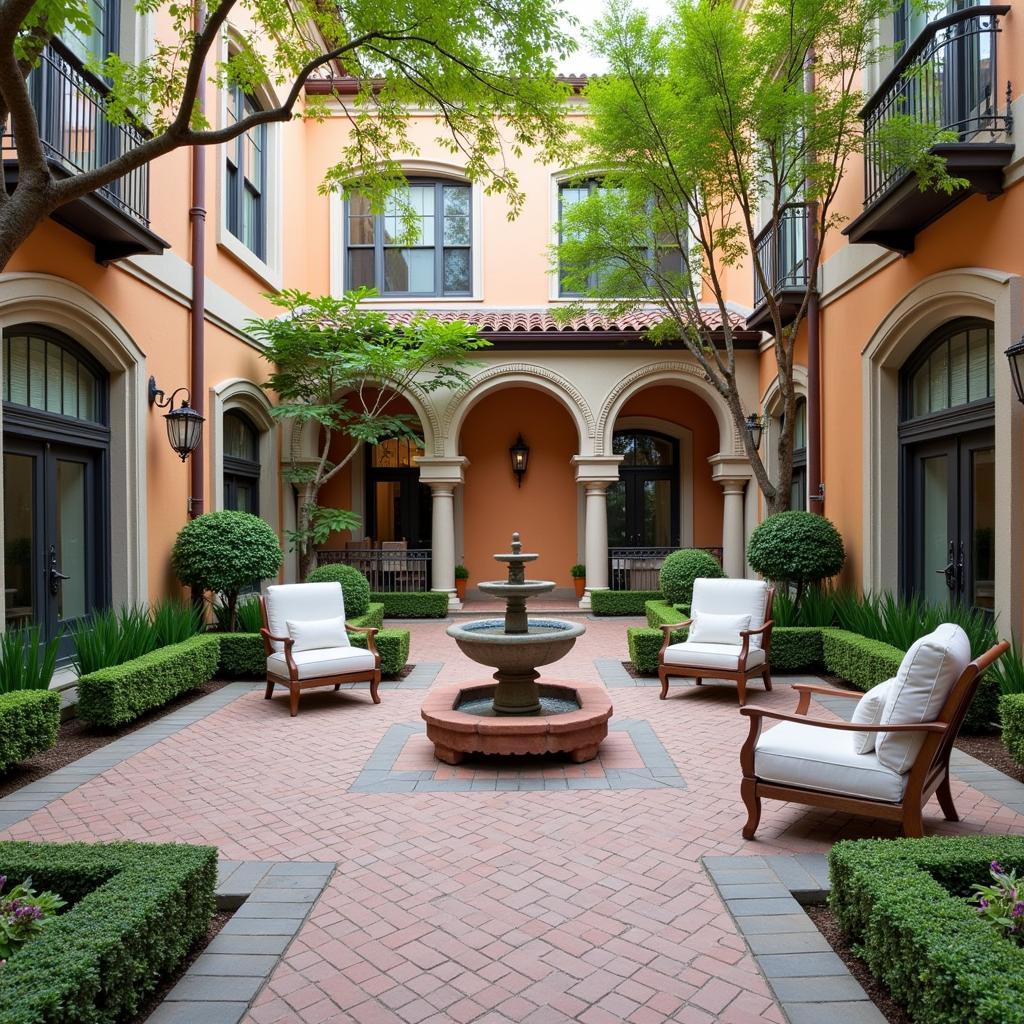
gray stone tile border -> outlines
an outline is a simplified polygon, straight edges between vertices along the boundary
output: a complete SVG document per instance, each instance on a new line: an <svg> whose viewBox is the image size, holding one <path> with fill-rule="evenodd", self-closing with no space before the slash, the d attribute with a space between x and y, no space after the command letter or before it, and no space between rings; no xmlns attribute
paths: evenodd
<svg viewBox="0 0 1024 1024"><path fill-rule="evenodd" d="M704 856L702 862L791 1024L818 1024L825 1020L841 1021L845 1024L885 1024L885 1017L862 988L804 910L802 905L823 902L830 891L826 856L818 854L748 856Z"/></svg>
<svg viewBox="0 0 1024 1024"><path fill-rule="evenodd" d="M437 770L397 771L393 768L410 736L423 733L422 722L393 723L378 743L348 791L354 793L482 792L556 790L625 790L671 788L680 790L688 788L677 766L647 720L618 719L609 723L610 730L627 732L644 763L644 768L603 768L603 776L572 778L500 777L510 770L507 758L497 770L482 764L473 778L437 778L438 771L446 773L447 766L439 764ZM473 769L472 763L462 767Z"/></svg>
<svg viewBox="0 0 1024 1024"><path fill-rule="evenodd" d="M196 959L147 1020L147 1024L238 1024L285 954L335 870L335 862L305 862L221 861L218 866L217 908L236 910L234 915Z"/></svg>
<svg viewBox="0 0 1024 1024"><path fill-rule="evenodd" d="M606 687L610 689L619 688L647 687L660 686L658 678L633 678L625 668L622 660L611 658L599 658L594 660L594 665Z"/></svg>

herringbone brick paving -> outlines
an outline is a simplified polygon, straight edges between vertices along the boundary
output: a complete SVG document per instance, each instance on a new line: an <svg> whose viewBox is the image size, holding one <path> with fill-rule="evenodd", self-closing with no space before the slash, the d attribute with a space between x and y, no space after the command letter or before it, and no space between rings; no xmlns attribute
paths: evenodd
<svg viewBox="0 0 1024 1024"><path fill-rule="evenodd" d="M737 712L734 688L676 688L668 702L659 702L656 688L615 689L616 717L648 721L685 778L687 789L402 793L349 793L367 759L391 724L416 720L424 691L388 690L377 707L363 693L308 693L297 718L289 718L283 697L269 705L257 690L139 754L12 827L5 836L53 840L176 840L217 844L224 859L319 859L339 862L333 878L245 1020L251 1024L503 1022L723 1022L729 1024L785 1020L699 861L704 854L823 852L838 838L894 833L891 827L838 814L767 802L757 843L745 843L738 835L744 816L738 796L738 751L748 725ZM1024 819L960 782L953 785L962 823L946 824L932 804L925 823L929 833L1024 832ZM588 621L588 632L556 670L558 677L596 682L595 657L623 656L625 619ZM413 625L413 659L445 661L439 682L486 677L456 651L440 622ZM772 694L753 692L757 703L791 710L796 701L783 679ZM408 766L424 764L422 744L413 744L401 754ZM633 757L623 739L610 756Z"/></svg>

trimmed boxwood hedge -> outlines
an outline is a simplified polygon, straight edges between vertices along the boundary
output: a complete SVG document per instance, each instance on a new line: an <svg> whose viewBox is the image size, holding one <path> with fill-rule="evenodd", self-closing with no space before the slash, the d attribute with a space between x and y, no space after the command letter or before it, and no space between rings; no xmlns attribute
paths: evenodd
<svg viewBox="0 0 1024 1024"><path fill-rule="evenodd" d="M677 607L662 599L647 601L644 609L649 627L656 628L663 624L673 624L687 620L690 616L686 605Z"/></svg>
<svg viewBox="0 0 1024 1024"><path fill-rule="evenodd" d="M823 663L822 629L803 627L773 627L771 642L771 654L770 661L772 670L780 672L803 672L821 670Z"/></svg>
<svg viewBox="0 0 1024 1024"><path fill-rule="evenodd" d="M56 745L60 721L60 697L58 692L49 690L22 690L0 695L0 773L28 757L51 748Z"/></svg>
<svg viewBox="0 0 1024 1024"><path fill-rule="evenodd" d="M370 596L371 603L383 603L385 618L445 618L448 613L448 594L441 592L427 591L429 592L373 592Z"/></svg>
<svg viewBox="0 0 1024 1024"><path fill-rule="evenodd" d="M1024 837L975 836L971 837L848 841L836 843L829 856L832 890L829 902L841 925L874 975L883 981L916 1024L1024 1024L1024 949L1004 936L965 901L974 883L988 884L990 862L997 859L1006 870L1024 871Z"/></svg>
<svg viewBox="0 0 1024 1024"><path fill-rule="evenodd" d="M662 600L661 591L616 591L602 589L591 591L591 610L594 615L605 616L628 616L645 614L645 605L649 602Z"/></svg>
<svg viewBox="0 0 1024 1024"><path fill-rule="evenodd" d="M394 676L401 672L408 662L410 649L411 635L408 629L382 629L376 635L374 640L380 656L382 676ZM367 648L367 638L365 634L350 634L352 646Z"/></svg>
<svg viewBox="0 0 1024 1024"><path fill-rule="evenodd" d="M1024 694L1020 693L1002 695L998 707L1000 719L1002 726L1002 741L1013 758L1020 764L1024 765Z"/></svg>
<svg viewBox="0 0 1024 1024"><path fill-rule="evenodd" d="M164 978L170 975L207 931L215 908L214 891L217 874L217 851L214 847L177 844L98 843L58 843L0 842L0 873L19 881L31 876L37 890L54 890L73 906L49 923L40 935L14 954L0 972L0 1024L108 1024L131 1019Z"/></svg>
<svg viewBox="0 0 1024 1024"><path fill-rule="evenodd" d="M78 680L78 716L93 726L114 727L132 721L147 711L162 705L183 693L211 679L216 672L220 658L220 642L217 634L201 634L183 642L160 648L139 658L82 676Z"/></svg>

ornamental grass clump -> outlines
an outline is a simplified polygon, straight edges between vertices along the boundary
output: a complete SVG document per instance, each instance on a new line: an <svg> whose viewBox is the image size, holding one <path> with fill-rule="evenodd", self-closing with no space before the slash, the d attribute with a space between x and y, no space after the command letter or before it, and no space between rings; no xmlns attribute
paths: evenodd
<svg viewBox="0 0 1024 1024"><path fill-rule="evenodd" d="M994 885L985 886L976 884L972 887L976 892L973 899L980 915L994 927L999 930L1008 938L1024 946L1024 880L1019 880L1015 870L1006 871L996 859L990 864L990 872Z"/></svg>
<svg viewBox="0 0 1024 1024"><path fill-rule="evenodd" d="M32 879L28 878L4 893L7 877L0 874L0 968L5 966L7 959L25 944L38 935L46 924L67 904L59 895L48 891L37 894L32 887Z"/></svg>
<svg viewBox="0 0 1024 1024"><path fill-rule="evenodd" d="M44 643L38 625L23 630L17 629L0 633L0 694L11 693L24 690L48 689L54 673L58 649L59 638L54 638Z"/></svg>

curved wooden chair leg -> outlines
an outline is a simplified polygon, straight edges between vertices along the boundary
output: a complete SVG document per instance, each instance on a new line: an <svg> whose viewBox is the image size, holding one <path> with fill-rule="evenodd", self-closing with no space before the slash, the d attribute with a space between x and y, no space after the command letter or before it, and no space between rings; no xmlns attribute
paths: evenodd
<svg viewBox="0 0 1024 1024"><path fill-rule="evenodd" d="M659 676L661 684L661 688L660 699L663 700L667 699L668 692L669 688L668 677L663 669L659 669Z"/></svg>
<svg viewBox="0 0 1024 1024"><path fill-rule="evenodd" d="M268 678L265 691L265 699L268 700L272 699L275 684L272 680Z"/></svg>
<svg viewBox="0 0 1024 1024"><path fill-rule="evenodd" d="M767 692L771 692L772 688L772 682L770 672L767 666L766 666L762 673L765 689Z"/></svg>
<svg viewBox="0 0 1024 1024"><path fill-rule="evenodd" d="M342 684L338 683L333 688L336 693L340 690L341 685Z"/></svg>
<svg viewBox="0 0 1024 1024"><path fill-rule="evenodd" d="M291 717L297 716L299 707L300 689L297 685L293 684L290 687L290 711Z"/></svg>
<svg viewBox="0 0 1024 1024"><path fill-rule="evenodd" d="M373 703L378 705L381 701L378 692L381 679L381 675L379 671L377 671L372 678L370 684L370 692Z"/></svg>
<svg viewBox="0 0 1024 1024"><path fill-rule="evenodd" d="M746 681L743 677L737 680L737 685L739 706L742 707L745 705L746 697Z"/></svg>
<svg viewBox="0 0 1024 1024"><path fill-rule="evenodd" d="M959 816L954 804L951 792L948 771L936 791L936 796L945 818L948 821L956 822L960 820Z"/></svg>
<svg viewBox="0 0 1024 1024"><path fill-rule="evenodd" d="M915 803L910 805L904 803L902 829L904 836L911 838L922 838L924 835L922 812L920 806Z"/></svg>
<svg viewBox="0 0 1024 1024"><path fill-rule="evenodd" d="M741 783L741 796L748 812L747 821L742 830L743 839L750 840L754 839L756 831L759 825L761 814L761 801L756 791L756 781L752 779L743 779Z"/></svg>
<svg viewBox="0 0 1024 1024"><path fill-rule="evenodd" d="M702 684L702 678L704 677L698 676L696 677L695 678L695 685L697 686L701 686Z"/></svg>

